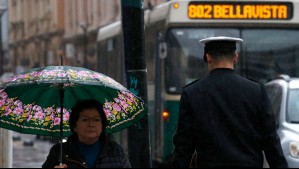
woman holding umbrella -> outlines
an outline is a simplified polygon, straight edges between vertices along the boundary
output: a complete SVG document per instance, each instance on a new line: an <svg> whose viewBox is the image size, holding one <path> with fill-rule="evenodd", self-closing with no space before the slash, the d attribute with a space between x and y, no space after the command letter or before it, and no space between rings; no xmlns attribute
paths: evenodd
<svg viewBox="0 0 299 169"><path fill-rule="evenodd" d="M87 168L131 168L131 166L128 158L121 146L117 143L109 139L104 132L107 124L107 120L105 114L103 110L102 104L94 100L85 100L77 102L73 108L70 116L69 123L71 130L72 134L68 138L67 142L63 143L62 147L63 153L63 164L59 164L60 143L57 144L52 147L46 160L42 166L44 168Z"/></svg>

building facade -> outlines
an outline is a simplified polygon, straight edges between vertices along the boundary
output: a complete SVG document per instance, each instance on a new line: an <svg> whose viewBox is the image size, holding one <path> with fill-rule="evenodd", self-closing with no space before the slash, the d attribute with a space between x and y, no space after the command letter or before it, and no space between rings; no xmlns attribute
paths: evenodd
<svg viewBox="0 0 299 169"><path fill-rule="evenodd" d="M61 42L61 38L64 33L64 22L63 17L64 19L63 7L64 3L58 0L50 1L28 0L30 1L22 0L12 0L8 1L9 17L9 62L11 65L12 72L19 73L26 70L30 68L47 65L49 60L48 56L48 52L54 50ZM58 6L63 6L59 9Z"/></svg>
<svg viewBox="0 0 299 169"><path fill-rule="evenodd" d="M35 67L39 67L51 65L60 65L83 66L96 71L97 60L96 55L96 40L98 29L103 26L121 19L121 0L8 0L8 28L9 32L8 35L9 42L8 61L4 63L5 72L10 72L19 73ZM168 0L144 0L144 8L157 5L165 2ZM61 57L63 57L63 63L61 63Z"/></svg>

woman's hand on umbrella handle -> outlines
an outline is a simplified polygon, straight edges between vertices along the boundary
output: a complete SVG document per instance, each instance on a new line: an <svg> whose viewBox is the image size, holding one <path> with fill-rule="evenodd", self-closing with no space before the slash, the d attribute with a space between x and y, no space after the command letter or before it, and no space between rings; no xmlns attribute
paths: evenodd
<svg viewBox="0 0 299 169"><path fill-rule="evenodd" d="M67 165L65 164L61 164L59 165L53 167L55 168L67 168Z"/></svg>

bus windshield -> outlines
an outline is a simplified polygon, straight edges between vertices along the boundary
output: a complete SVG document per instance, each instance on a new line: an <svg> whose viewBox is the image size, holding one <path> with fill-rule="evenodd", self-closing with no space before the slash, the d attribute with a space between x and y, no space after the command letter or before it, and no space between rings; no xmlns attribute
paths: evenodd
<svg viewBox="0 0 299 169"><path fill-rule="evenodd" d="M278 74L287 74L291 76L299 76L299 71L295 68L299 66L299 53L299 30L273 29L258 29L208 28L176 28L168 30L167 37L168 54L165 63L165 76L166 92L173 94L177 94L181 92L182 87L197 79L201 79L208 74L207 65L203 60L204 48L204 44L199 44L199 40L205 38L213 36L228 36L241 38L245 41L242 44L237 46L237 51L239 55L239 60L235 67L236 71L243 76L259 82L264 83Z"/></svg>

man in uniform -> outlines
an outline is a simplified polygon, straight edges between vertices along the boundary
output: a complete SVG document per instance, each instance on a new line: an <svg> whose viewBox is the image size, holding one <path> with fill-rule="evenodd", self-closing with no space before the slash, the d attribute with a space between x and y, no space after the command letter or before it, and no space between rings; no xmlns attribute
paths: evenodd
<svg viewBox="0 0 299 169"><path fill-rule="evenodd" d="M172 166L182 168L189 167L192 156L196 151L196 167L263 167L263 150L270 167L282 167L287 168L288 166L282 150L279 137L276 132L276 126L270 103L265 88L262 84L243 78L234 71L234 66L237 62L238 56L236 52L236 43L241 43L243 40L239 38L225 37L222 36L218 37L212 37L200 40L200 42L205 44L204 60L208 65L209 74L206 78L197 81L185 87L182 92L180 103L178 126L173 139L174 149Z"/></svg>

